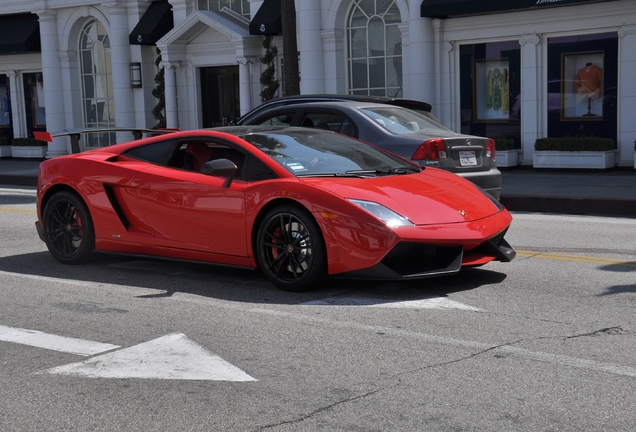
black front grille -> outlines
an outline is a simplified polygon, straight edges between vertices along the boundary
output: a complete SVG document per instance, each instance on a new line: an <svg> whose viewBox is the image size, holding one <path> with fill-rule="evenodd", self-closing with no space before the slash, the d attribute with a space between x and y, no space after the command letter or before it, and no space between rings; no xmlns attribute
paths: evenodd
<svg viewBox="0 0 636 432"><path fill-rule="evenodd" d="M404 276L448 270L451 267L456 267L459 258L460 264L463 251L462 246L451 247L447 247L416 243L401 242L394 247L385 257L382 261L383 264L392 270Z"/></svg>

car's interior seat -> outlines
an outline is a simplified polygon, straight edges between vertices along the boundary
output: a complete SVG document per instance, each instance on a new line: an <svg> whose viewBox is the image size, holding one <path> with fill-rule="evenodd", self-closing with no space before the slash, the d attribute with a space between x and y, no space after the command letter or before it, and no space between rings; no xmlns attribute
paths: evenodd
<svg viewBox="0 0 636 432"><path fill-rule="evenodd" d="M212 155L213 150L207 143L201 142L195 143L189 143L186 148L184 158L184 168L193 171L200 172L201 167L205 162L209 161Z"/></svg>

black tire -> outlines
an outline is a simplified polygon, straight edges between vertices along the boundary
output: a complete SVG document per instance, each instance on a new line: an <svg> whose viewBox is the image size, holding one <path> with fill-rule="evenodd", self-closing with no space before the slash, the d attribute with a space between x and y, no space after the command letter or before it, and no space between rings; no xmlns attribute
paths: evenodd
<svg viewBox="0 0 636 432"><path fill-rule="evenodd" d="M279 288L286 291L305 291L315 287L327 278L327 265L326 250L323 237L316 221L308 212L296 206L286 205L271 210L265 217L259 227L256 242L256 255L259 266L265 277Z"/></svg>
<svg viewBox="0 0 636 432"><path fill-rule="evenodd" d="M94 258L95 236L93 222L87 207L81 198L75 194L67 191L57 192L50 198L43 211L43 229L46 245L52 255L59 261L66 264L78 264L86 262Z"/></svg>

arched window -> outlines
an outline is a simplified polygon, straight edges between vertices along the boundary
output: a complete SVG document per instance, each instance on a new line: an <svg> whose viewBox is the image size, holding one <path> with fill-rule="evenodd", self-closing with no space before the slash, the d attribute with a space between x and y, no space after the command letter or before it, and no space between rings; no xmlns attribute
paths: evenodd
<svg viewBox="0 0 636 432"><path fill-rule="evenodd" d="M347 35L348 49L347 58L349 78L348 85L350 94L402 97L402 41L400 31L398 26L401 21L399 10L394 0L355 0L347 21Z"/></svg>
<svg viewBox="0 0 636 432"><path fill-rule="evenodd" d="M115 114L114 109L111 56L109 38L103 25L98 20L91 20L83 29L80 36L79 51L81 84L84 122L84 127L88 128L109 127L115 127ZM82 137L85 147L99 147L112 144L113 133L101 134L87 134L86 138Z"/></svg>

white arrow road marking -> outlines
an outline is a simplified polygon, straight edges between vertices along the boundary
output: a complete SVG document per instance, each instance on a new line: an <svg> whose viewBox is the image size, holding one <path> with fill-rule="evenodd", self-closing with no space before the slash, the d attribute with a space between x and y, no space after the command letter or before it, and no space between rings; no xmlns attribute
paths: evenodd
<svg viewBox="0 0 636 432"><path fill-rule="evenodd" d="M391 299L366 297L332 297L303 303L300 305L308 305L323 306L327 305L334 306L356 306L377 307L396 308L419 309L457 309L471 311L478 311L480 309L457 302L444 297L434 297L416 300L396 301Z"/></svg>
<svg viewBox="0 0 636 432"><path fill-rule="evenodd" d="M0 325L0 341L11 342L41 348L85 356L89 356L119 348L119 346L74 338L60 336L44 333L39 331L8 327Z"/></svg>
<svg viewBox="0 0 636 432"><path fill-rule="evenodd" d="M193 380L242 381L257 381L244 372L190 340L184 334L175 333L121 350L92 358L83 362L70 364L50 369L39 373L73 375L91 378L132 378L155 379Z"/></svg>

